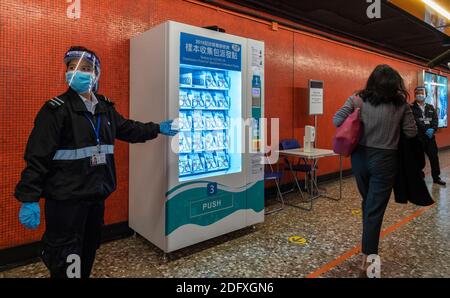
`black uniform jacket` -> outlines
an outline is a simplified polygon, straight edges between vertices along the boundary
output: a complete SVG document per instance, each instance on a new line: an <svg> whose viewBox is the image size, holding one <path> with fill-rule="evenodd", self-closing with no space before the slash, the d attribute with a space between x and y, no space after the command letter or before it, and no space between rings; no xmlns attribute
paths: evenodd
<svg viewBox="0 0 450 298"><path fill-rule="evenodd" d="M430 128L434 129L435 133L438 129L438 116L436 111L434 107L429 104L425 104L424 113L417 102L414 102L411 106L412 111L418 128L418 136L421 141L426 141L430 139L425 135L426 130ZM434 139L434 134L433 137Z"/></svg>
<svg viewBox="0 0 450 298"><path fill-rule="evenodd" d="M432 205L434 202L429 192L425 183L423 169L425 166L425 157L422 145L418 137L408 138L402 133L400 137L398 148L398 170L395 181L394 188L395 201L398 203L405 203L409 202L421 206L425 206Z"/></svg>
<svg viewBox="0 0 450 298"><path fill-rule="evenodd" d="M83 101L75 91L69 88L65 93L47 101L37 114L32 132L29 137L24 156L26 166L16 187L15 196L21 202L36 202L42 197L49 199L61 200L99 198L104 199L116 189L116 177L114 159L114 147L116 138L131 143L143 142L157 137L159 130L159 125L151 122L143 123L126 119L115 110L113 102L101 94L95 94L98 100L94 116L88 112ZM98 115L100 118L100 152L106 153L106 164L91 167L91 156L98 151L97 140L94 129L87 117L97 126Z"/></svg>

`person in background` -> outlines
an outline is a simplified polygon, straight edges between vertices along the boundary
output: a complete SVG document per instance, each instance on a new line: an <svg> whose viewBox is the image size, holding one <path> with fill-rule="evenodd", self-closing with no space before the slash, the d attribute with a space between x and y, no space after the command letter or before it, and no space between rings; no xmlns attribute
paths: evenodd
<svg viewBox="0 0 450 298"><path fill-rule="evenodd" d="M434 107L430 104L424 103L427 96L427 92L426 88L422 86L415 87L415 101L411 106L418 129L418 135L425 152L429 159L432 173L433 183L444 186L447 184L440 177L440 169L437 143L434 135L438 129L438 116Z"/></svg>
<svg viewBox="0 0 450 298"><path fill-rule="evenodd" d="M78 256L80 265L78 277L75 269L75 277L89 278L100 241L104 215L105 201L116 188L116 176L114 160L115 139L132 143L143 142L156 138L160 134L174 136L177 132L172 126L172 120L163 121L159 124L151 122L143 123L126 119L117 112L112 101L105 96L97 93L100 70L100 62L98 56L92 51L83 47L71 47L64 57L68 90L64 93L47 101L37 114L25 151L26 166L16 187L15 196L22 204L19 213L19 220L26 228L35 229L40 225L40 212L39 201L41 197L45 198L45 213L46 229L42 239L43 244L42 259L50 272L50 276L54 278L73 277L67 275L69 266L74 260L67 257Z"/></svg>
<svg viewBox="0 0 450 298"><path fill-rule="evenodd" d="M378 255L379 239L383 219L393 187L398 166L397 157L397 150L401 131L409 138L417 136L417 129L411 109L407 103L408 93L405 88L403 79L397 71L387 65L378 65L371 74L364 89L351 96L347 100L342 108L338 110L333 119L334 126L339 127L354 110L359 106L363 131L359 144L351 156L352 169L356 180L358 189L362 197L363 228L362 237L362 251L363 257L361 269L361 276L365 276L369 264L367 260L368 255L374 254Z"/></svg>

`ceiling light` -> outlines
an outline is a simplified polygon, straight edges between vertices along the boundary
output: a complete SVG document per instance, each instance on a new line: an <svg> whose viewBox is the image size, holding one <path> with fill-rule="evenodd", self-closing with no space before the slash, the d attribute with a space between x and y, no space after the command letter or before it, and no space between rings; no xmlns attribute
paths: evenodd
<svg viewBox="0 0 450 298"><path fill-rule="evenodd" d="M450 12L445 9L440 5L438 4L433 0L422 0L422 2L423 2L440 15L444 17L448 20L450 21Z"/></svg>

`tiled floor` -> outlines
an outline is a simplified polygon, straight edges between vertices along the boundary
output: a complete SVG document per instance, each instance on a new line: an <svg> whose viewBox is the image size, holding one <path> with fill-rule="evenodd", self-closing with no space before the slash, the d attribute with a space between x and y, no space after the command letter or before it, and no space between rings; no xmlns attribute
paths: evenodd
<svg viewBox="0 0 450 298"><path fill-rule="evenodd" d="M167 263L161 260L162 253L154 246L139 236L108 243L102 246L98 253L93 274L94 277L305 277L323 267L359 245L361 232L360 200L353 177L343 181L343 199L338 202L322 198L315 202L313 211L310 212L287 206L285 210L268 216L263 224L257 225L255 229L248 228L175 252ZM450 187L440 187L432 184L428 175L427 182L435 200L436 204L408 222L403 220L422 208L411 204L400 205L391 200L384 219L383 230L399 223L405 223L382 238L380 251L383 277L450 277ZM360 258L358 254L350 254L348 258L340 258L341 262L327 268L319 277L356 277ZM36 263L0 273L0 277L47 277L47 271L42 263ZM440 153L442 168L442 178L450 182L450 150ZM335 197L338 193L338 182L322 184ZM305 240L293 243L288 240L290 236L299 236ZM289 201L294 202L298 201L297 195L289 195Z"/></svg>

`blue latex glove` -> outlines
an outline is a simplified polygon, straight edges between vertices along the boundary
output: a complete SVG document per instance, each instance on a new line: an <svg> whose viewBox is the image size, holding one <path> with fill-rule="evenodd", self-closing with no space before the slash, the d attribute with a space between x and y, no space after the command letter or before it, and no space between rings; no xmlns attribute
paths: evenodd
<svg viewBox="0 0 450 298"><path fill-rule="evenodd" d="M161 133L168 136L175 136L178 132L178 130L174 129L172 126L173 120L165 120L159 124L160 126L160 133Z"/></svg>
<svg viewBox="0 0 450 298"><path fill-rule="evenodd" d="M430 128L424 133L431 139L432 139L434 133L434 129Z"/></svg>
<svg viewBox="0 0 450 298"><path fill-rule="evenodd" d="M26 228L31 229L35 229L39 226L40 222L40 208L39 203L35 202L30 202L32 203L23 203L19 212L19 219L20 221Z"/></svg>

